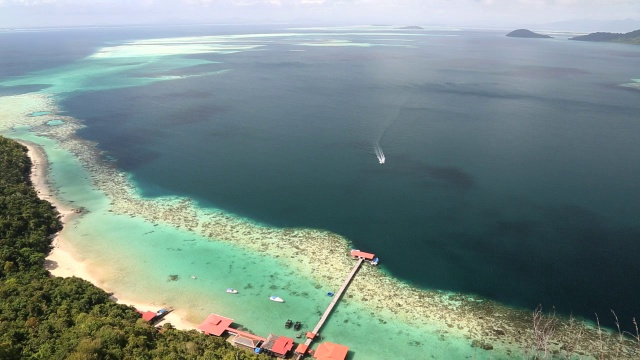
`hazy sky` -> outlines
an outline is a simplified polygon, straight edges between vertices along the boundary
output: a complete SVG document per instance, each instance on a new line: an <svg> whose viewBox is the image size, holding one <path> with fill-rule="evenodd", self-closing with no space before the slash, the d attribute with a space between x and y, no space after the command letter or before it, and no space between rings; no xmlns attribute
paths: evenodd
<svg viewBox="0 0 640 360"><path fill-rule="evenodd" d="M0 0L0 28L15 27L140 24L223 22L274 22L413 25L426 25L433 24L459 26L502 26L506 27L574 20L611 20L634 19L640 29L640 0Z"/></svg>

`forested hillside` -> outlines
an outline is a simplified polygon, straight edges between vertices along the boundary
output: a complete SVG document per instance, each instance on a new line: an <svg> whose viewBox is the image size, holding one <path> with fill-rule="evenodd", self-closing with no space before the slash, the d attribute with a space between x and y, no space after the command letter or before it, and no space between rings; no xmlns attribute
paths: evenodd
<svg viewBox="0 0 640 360"><path fill-rule="evenodd" d="M246 359L265 359L269 357L254 354L233 347L220 338L206 336L196 331L179 331L166 326L160 331L141 320L139 314L131 307L112 302L104 291L79 278L52 278L44 268L44 259L50 248L49 236L59 230L61 226L55 209L47 202L39 199L29 180L31 165L25 146L0 136L0 359Z"/></svg>
<svg viewBox="0 0 640 360"><path fill-rule="evenodd" d="M586 35L570 38L570 40L586 41L603 42L613 42L633 44L640 45L640 30L634 31L622 34L618 33L599 32L593 33Z"/></svg>

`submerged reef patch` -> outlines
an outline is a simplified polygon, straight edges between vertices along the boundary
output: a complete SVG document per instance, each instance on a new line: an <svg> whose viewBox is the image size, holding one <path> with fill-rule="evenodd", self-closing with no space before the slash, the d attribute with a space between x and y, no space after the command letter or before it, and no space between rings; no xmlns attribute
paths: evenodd
<svg viewBox="0 0 640 360"><path fill-rule="evenodd" d="M353 265L353 260L348 256L350 245L347 239L326 231L319 230L270 228L219 210L201 208L191 199L172 197L153 199L142 198L126 176L93 144L77 137L76 131L83 126L77 119L61 116L52 98L39 94L0 98L0 110L10 107L14 116L0 124L5 132L18 125L30 126L32 131L41 136L54 139L65 149L76 156L90 174L93 185L110 199L112 212L142 218L153 223L166 224L204 236L214 241L222 241L276 258L323 287L338 288ZM365 266L354 280L344 301L361 303L374 316L378 313L388 313L407 325L419 327L438 334L444 341L448 338L465 339L469 346L488 351L516 356L535 356L549 352L557 355L600 358L632 359L640 357L640 345L631 338L608 332L574 319L557 318L552 314L542 314L542 318L555 321L553 339L541 345L539 331L534 326L534 311L515 309L487 300L468 295L432 290L417 289L396 279L375 267ZM32 112L46 109L51 113L33 118ZM64 122L57 126L48 126L47 123L56 119ZM167 281L176 281L179 277L170 274Z"/></svg>

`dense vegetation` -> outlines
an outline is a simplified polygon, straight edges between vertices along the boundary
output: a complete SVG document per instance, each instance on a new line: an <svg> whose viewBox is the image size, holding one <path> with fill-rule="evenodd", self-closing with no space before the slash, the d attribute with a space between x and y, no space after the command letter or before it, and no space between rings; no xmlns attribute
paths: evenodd
<svg viewBox="0 0 640 360"><path fill-rule="evenodd" d="M527 29L518 29L511 32L506 35L508 37L531 38L552 38L551 36L542 34L536 33Z"/></svg>
<svg viewBox="0 0 640 360"><path fill-rule="evenodd" d="M262 359L266 358L233 347L220 338L206 336L196 331L179 331L166 326L160 331L141 320L139 314L131 307L114 303L104 291L79 278L52 278L44 268L44 259L50 248L50 235L58 231L60 226L56 211L48 202L39 199L29 180L31 165L24 146L0 136L0 359L235 359Z"/></svg>
<svg viewBox="0 0 640 360"><path fill-rule="evenodd" d="M586 35L573 37L569 40L587 41L602 42L615 42L632 44L636 44L640 45L640 30L636 30L625 34L617 33L599 32L593 33Z"/></svg>

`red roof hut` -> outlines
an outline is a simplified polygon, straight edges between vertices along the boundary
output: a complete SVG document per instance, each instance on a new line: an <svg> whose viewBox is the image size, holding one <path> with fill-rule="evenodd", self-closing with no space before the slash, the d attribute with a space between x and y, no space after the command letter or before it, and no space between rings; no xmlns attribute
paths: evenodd
<svg viewBox="0 0 640 360"><path fill-rule="evenodd" d="M197 328L207 335L221 336L227 329L233 321L233 319L226 318L219 315L214 314L210 314Z"/></svg>
<svg viewBox="0 0 640 360"><path fill-rule="evenodd" d="M265 341L261 347L263 349L269 351L274 355L280 357L286 357L292 349L295 341L291 338L270 334Z"/></svg>
<svg viewBox="0 0 640 360"><path fill-rule="evenodd" d="M325 342L320 344L314 354L315 359L320 360L342 360L346 359L349 347L329 342Z"/></svg>
<svg viewBox="0 0 640 360"><path fill-rule="evenodd" d="M375 254L365 252L358 250L355 249L351 250L351 256L355 258L363 258L363 259L371 261L374 260L375 256Z"/></svg>
<svg viewBox="0 0 640 360"><path fill-rule="evenodd" d="M147 311L143 313L142 314L142 319L145 321L149 322L153 320L156 316L157 315L156 312L152 311Z"/></svg>

